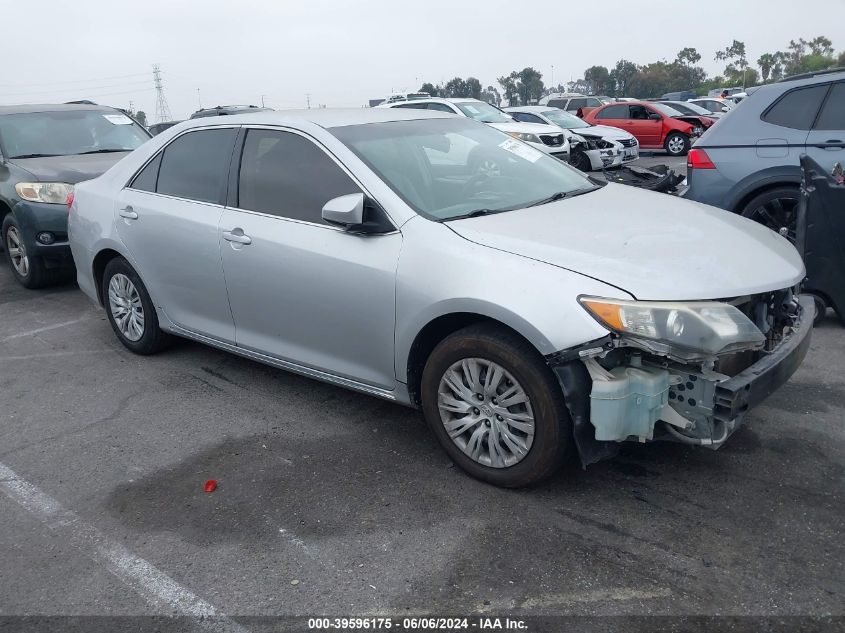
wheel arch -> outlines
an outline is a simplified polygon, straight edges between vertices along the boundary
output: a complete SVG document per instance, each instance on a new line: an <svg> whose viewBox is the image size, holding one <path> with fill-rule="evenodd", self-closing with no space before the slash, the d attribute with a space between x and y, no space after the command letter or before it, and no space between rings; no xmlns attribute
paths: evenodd
<svg viewBox="0 0 845 633"><path fill-rule="evenodd" d="M524 340L542 355L535 342L516 327L507 323L502 320L479 312L463 311L442 314L428 321L417 333L408 351L405 372L410 403L415 406L420 406L420 386L423 370L430 355L439 343L452 334L468 326L487 322L510 332Z"/></svg>
<svg viewBox="0 0 845 633"><path fill-rule="evenodd" d="M761 172L756 172L742 180L733 187L733 193L727 208L736 213L740 213L752 198L769 190L784 186L800 188L801 176L800 166L785 165L767 169Z"/></svg>
<svg viewBox="0 0 845 633"><path fill-rule="evenodd" d="M124 257L123 254L111 248L104 248L98 252L92 261L92 273L99 303L102 307L104 304L104 299L102 293L102 285L105 269L109 262L118 257Z"/></svg>

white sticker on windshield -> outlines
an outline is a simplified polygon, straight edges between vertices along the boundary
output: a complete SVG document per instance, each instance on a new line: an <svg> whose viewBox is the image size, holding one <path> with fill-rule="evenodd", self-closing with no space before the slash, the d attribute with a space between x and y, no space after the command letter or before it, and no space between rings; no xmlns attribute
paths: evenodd
<svg viewBox="0 0 845 633"><path fill-rule="evenodd" d="M132 120L128 117L122 114L104 114L103 117L111 123L115 125L128 125L132 124Z"/></svg>
<svg viewBox="0 0 845 633"><path fill-rule="evenodd" d="M499 144L500 147L520 157L533 163L540 159L542 157L543 153L515 139L508 139Z"/></svg>

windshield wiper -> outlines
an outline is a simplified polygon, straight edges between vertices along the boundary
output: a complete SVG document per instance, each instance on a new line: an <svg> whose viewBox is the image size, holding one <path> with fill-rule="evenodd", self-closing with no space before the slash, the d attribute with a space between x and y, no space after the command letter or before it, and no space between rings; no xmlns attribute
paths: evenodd
<svg viewBox="0 0 845 633"><path fill-rule="evenodd" d="M120 148L107 148L105 149L101 149L81 152L77 155L82 155L102 153L130 152L132 150Z"/></svg>
<svg viewBox="0 0 845 633"><path fill-rule="evenodd" d="M57 154L35 153L30 154L25 154L21 155L11 156L10 159L21 159L36 158L49 157L62 156L62 154Z"/></svg>
<svg viewBox="0 0 845 633"><path fill-rule="evenodd" d="M528 207L533 207L538 206L560 200L565 198L571 194L568 192L556 192L550 196L528 205Z"/></svg>
<svg viewBox="0 0 845 633"><path fill-rule="evenodd" d="M599 185L569 192L558 192L546 198L531 204L525 208L539 206L567 198L574 197L594 191L602 187Z"/></svg>

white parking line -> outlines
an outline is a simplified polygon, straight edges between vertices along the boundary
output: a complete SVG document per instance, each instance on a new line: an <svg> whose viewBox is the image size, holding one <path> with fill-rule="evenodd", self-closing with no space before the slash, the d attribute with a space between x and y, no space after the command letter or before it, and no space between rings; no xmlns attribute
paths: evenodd
<svg viewBox="0 0 845 633"><path fill-rule="evenodd" d="M72 545L93 560L103 565L106 569L153 605L165 611L166 615L180 615L198 618L196 625L212 631L246 633L245 629L217 610L214 606L200 598L145 560L135 555L122 545L111 540L94 527L85 523L76 513L63 507L60 503L32 484L21 478L10 468L0 462L0 490L52 530L60 534L64 541Z"/></svg>
<svg viewBox="0 0 845 633"><path fill-rule="evenodd" d="M88 319L88 315L81 317L73 320L55 324L11 335L0 339L0 344L14 339L30 336L51 330L58 329L81 322Z"/></svg>

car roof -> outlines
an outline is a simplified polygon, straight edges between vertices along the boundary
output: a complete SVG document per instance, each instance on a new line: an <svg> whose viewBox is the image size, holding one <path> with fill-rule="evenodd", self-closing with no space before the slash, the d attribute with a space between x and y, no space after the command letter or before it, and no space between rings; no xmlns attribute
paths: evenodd
<svg viewBox="0 0 845 633"><path fill-rule="evenodd" d="M311 109L257 112L219 117L209 117L190 119L182 124L186 127L204 127L216 125L247 124L270 125L296 125L297 123L308 122L326 129L354 125L412 120L445 118L452 119L454 115L447 113L420 109L400 108L313 108Z"/></svg>
<svg viewBox="0 0 845 633"><path fill-rule="evenodd" d="M533 112L541 113L560 109L553 106L527 105L525 106L516 106L508 107L504 108L504 111L508 112L512 111Z"/></svg>
<svg viewBox="0 0 845 633"><path fill-rule="evenodd" d="M0 115L9 114L18 114L63 111L106 111L111 112L117 109L108 106L84 104L23 104L21 105L0 106Z"/></svg>

